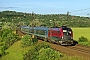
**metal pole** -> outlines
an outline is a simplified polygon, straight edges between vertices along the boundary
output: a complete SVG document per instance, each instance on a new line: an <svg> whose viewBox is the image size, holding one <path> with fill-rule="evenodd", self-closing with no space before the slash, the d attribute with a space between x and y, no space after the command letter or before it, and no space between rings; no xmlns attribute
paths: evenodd
<svg viewBox="0 0 90 60"><path fill-rule="evenodd" d="M67 20L68 22L69 15L69 11L67 11Z"/></svg>
<svg viewBox="0 0 90 60"><path fill-rule="evenodd" d="M34 12L32 12L32 38L34 38Z"/></svg>

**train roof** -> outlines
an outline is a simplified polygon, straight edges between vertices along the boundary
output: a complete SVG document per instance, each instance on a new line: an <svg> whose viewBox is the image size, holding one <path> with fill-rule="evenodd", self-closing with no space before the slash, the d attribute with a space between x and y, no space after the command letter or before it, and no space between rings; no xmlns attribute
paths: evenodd
<svg viewBox="0 0 90 60"><path fill-rule="evenodd" d="M34 27L34 29L39 30L48 30L50 28L44 27Z"/></svg>
<svg viewBox="0 0 90 60"><path fill-rule="evenodd" d="M21 26L21 28L29 28L29 26Z"/></svg>
<svg viewBox="0 0 90 60"><path fill-rule="evenodd" d="M50 28L50 30L54 30L58 31L62 28Z"/></svg>
<svg viewBox="0 0 90 60"><path fill-rule="evenodd" d="M48 30L50 28L44 27L34 27L34 30ZM21 28L27 28L32 29L32 27L26 26L21 26Z"/></svg>
<svg viewBox="0 0 90 60"><path fill-rule="evenodd" d="M67 29L70 30L72 29L65 27L67 26L61 26L63 27L56 28L52 27L54 28L42 27L34 27L34 30L54 30L59 31L60 29L67 30ZM21 28L32 29L32 27L26 26L21 26Z"/></svg>
<svg viewBox="0 0 90 60"><path fill-rule="evenodd" d="M71 28L69 28L66 26L63 26L55 28L53 27L49 29L58 31L62 29L63 30L71 30Z"/></svg>

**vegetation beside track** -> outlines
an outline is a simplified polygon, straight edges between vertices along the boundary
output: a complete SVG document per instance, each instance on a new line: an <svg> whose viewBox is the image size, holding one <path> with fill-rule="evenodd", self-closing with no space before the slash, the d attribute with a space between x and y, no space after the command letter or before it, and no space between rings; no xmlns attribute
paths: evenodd
<svg viewBox="0 0 90 60"><path fill-rule="evenodd" d="M4 51L9 48L12 44L19 40L20 38L18 35L13 33L12 30L8 29L4 29L0 30L0 57L8 53L6 52Z"/></svg>
<svg viewBox="0 0 90 60"><path fill-rule="evenodd" d="M83 45L90 46L90 28L72 28L74 33L73 32L74 36L74 40L77 40L79 44Z"/></svg>
<svg viewBox="0 0 90 60"><path fill-rule="evenodd" d="M56 52L56 53L60 54L61 57L59 58L59 60L84 60L83 59L75 56L68 56L69 55L62 54L58 52L49 48L51 46L47 44L44 41L43 43L39 43L31 46L25 47L24 48L22 47L21 40L14 43L12 46L6 50L9 53L1 57L0 60L24 60L24 58L28 57L25 54L27 54L27 52L30 52L30 50L33 51L33 49L35 49L35 47L37 47L37 49L40 49L38 53L40 52L42 52L43 55L39 55L39 56L37 55L38 57L42 57L43 56L43 58L45 58L45 56L44 56L46 54L52 53L53 54L52 52ZM38 48L38 46L42 46L43 47L44 46L44 48L40 49L40 47ZM43 50L44 50L49 53L44 53ZM35 54L37 54L37 53L31 52ZM47 48L47 49L44 49L44 48ZM34 57L34 55L32 55ZM46 46L48 46L46 47ZM36 56L36 55L35 56ZM54 55L53 55L54 56Z"/></svg>
<svg viewBox="0 0 90 60"><path fill-rule="evenodd" d="M71 28L73 29L74 39L77 40L82 36L86 37L90 42L90 28L89 27L87 28Z"/></svg>
<svg viewBox="0 0 90 60"><path fill-rule="evenodd" d="M82 45L89 46L90 46L90 41L85 37L81 36L78 40L78 43Z"/></svg>

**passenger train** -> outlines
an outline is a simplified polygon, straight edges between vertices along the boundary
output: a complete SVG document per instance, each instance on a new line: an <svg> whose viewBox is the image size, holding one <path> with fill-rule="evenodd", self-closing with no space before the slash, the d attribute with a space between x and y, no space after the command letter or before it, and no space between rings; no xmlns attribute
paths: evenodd
<svg viewBox="0 0 90 60"><path fill-rule="evenodd" d="M72 29L67 27L68 26L64 26L57 28L51 27L53 28L41 27L32 27L26 26L22 26L20 27L22 32L28 34L32 35L33 33L35 38L36 37L42 39L47 39L45 40L53 43L56 43L62 45L74 45L78 43L77 41L73 40L73 33Z"/></svg>

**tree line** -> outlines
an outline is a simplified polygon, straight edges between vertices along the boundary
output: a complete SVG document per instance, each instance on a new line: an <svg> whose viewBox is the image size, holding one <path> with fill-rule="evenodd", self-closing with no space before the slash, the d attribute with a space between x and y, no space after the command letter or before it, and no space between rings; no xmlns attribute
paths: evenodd
<svg viewBox="0 0 90 60"><path fill-rule="evenodd" d="M13 11L3 11L1 12L0 13L0 25L2 25L6 22L10 22L14 24L14 25L18 25L23 26L21 25L28 26L32 26L33 23L35 27L36 26L44 26L51 27L56 26L61 27L59 26L65 25L71 27L90 27L90 18L88 17L84 17L76 16L68 15L67 17L67 14L38 14L32 13L34 14L30 13L26 13Z"/></svg>

